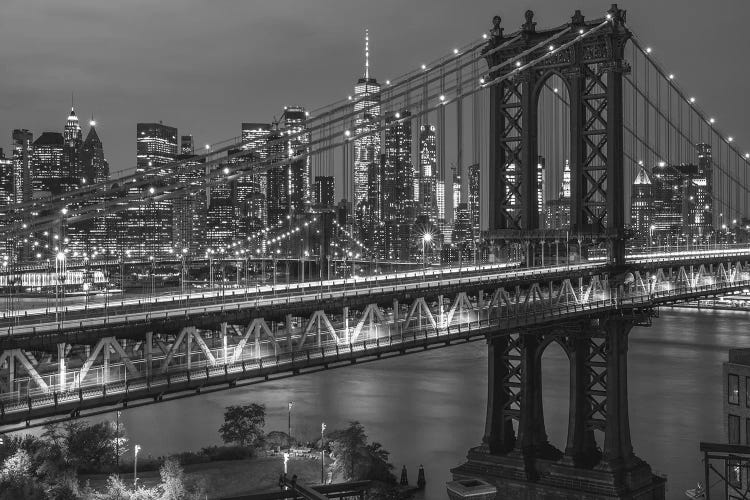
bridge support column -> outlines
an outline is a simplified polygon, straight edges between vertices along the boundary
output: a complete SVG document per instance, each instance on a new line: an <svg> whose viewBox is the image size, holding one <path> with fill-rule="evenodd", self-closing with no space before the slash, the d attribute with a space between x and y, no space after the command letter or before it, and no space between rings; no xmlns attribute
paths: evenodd
<svg viewBox="0 0 750 500"><path fill-rule="evenodd" d="M66 350L67 344L63 342L57 344L58 361L58 383L59 391L66 391Z"/></svg>
<svg viewBox="0 0 750 500"><path fill-rule="evenodd" d="M664 500L665 496L665 480L653 474L649 465L634 455L630 438L627 397L627 336L634 323L619 317L603 316L563 327L552 324L543 329L494 337L488 340L488 405L483 444L469 451L466 463L452 470L455 480L477 478L489 482L498 488L498 498L524 499L528 500L556 498ZM557 341L569 355L571 396L567 442L564 455L548 443L545 430L542 399L541 362L544 350L551 341ZM594 437L595 428L604 432L603 454L598 450ZM517 425L517 438L514 432L514 421ZM577 494L571 496L571 486Z"/></svg>
<svg viewBox="0 0 750 500"><path fill-rule="evenodd" d="M227 332L227 322L223 322L221 325L221 331L220 333L222 341L222 363L227 365L228 361L228 355Z"/></svg>

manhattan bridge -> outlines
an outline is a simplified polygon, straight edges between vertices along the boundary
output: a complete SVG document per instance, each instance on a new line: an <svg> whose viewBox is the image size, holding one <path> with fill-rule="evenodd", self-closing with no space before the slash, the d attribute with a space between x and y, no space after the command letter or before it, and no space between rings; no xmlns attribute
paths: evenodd
<svg viewBox="0 0 750 500"><path fill-rule="evenodd" d="M197 159L169 166L191 175L159 179L160 166L136 172L113 183L93 183L71 192L13 205L0 219L13 252L1 278L7 308L0 319L0 425L11 430L186 397L469 342L487 343L489 379L486 425L464 462L451 471L457 479L483 478L509 498L665 498L665 483L632 448L628 412L628 334L632 328L658 321L658 306L731 293L750 287L750 245L737 236L749 211L747 159L628 27L625 11L613 5L601 18L588 19L578 10L558 28L539 29L530 10L517 31L516 22L494 17L487 34L385 84L377 97L362 94L315 110L307 117L305 129L270 139L263 149L240 138L227 140ZM390 233L389 227L367 240L363 221L378 211L339 221L333 213L312 211L286 225L261 230L271 251L252 242L236 242L228 249L237 281L214 280L214 255L204 256L211 286L197 291L183 287L169 295L120 296L107 290L123 283L122 268L136 269L153 282L155 267L172 268L184 279L185 256L129 261L123 256L80 259L63 251L51 257L56 268L29 284L29 274L44 268L15 250L39 235L226 185L237 179L303 161L319 166L348 165L355 156L355 145L396 127L419 127L432 119L438 123L437 149L442 157L451 143L457 165L482 164L482 204L487 220L468 253L450 264L426 263L431 233L424 232L412 263L377 255L370 247ZM645 168L655 177L695 162L696 145L710 146L703 186L688 195L702 198L683 210L690 232L670 245L653 244L654 226L630 200ZM570 360L569 424L565 449L557 449L547 440L542 399L542 354L552 342L560 345ZM569 163L568 229L546 229L540 199L539 157L558 158L549 178L563 180L562 157ZM18 296L19 285L55 291L55 303L26 301ZM273 250L274 244L294 237L303 242L297 255ZM353 193L351 173L345 171L345 194L367 198L368 192ZM336 239L321 235L325 224L338 226ZM372 109L367 127L356 120ZM286 268L285 279L277 279L278 268ZM95 301L88 290L104 290Z"/></svg>

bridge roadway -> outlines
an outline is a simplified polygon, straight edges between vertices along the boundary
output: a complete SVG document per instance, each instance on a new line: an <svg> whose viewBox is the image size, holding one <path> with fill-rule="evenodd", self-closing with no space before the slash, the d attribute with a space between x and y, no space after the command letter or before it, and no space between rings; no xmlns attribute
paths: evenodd
<svg viewBox="0 0 750 500"><path fill-rule="evenodd" d="M36 371L28 360L23 364L31 369L27 378L9 378L0 397L0 426L39 424L40 419L61 419L110 411L112 406L135 406L281 378L464 342L468 342L525 329L615 313L646 322L657 305L728 293L750 287L750 266L726 264L728 259L750 260L750 252L713 255L670 254L673 267L664 272L665 262L646 278L636 269L633 283L610 287L606 276L592 273L604 269L601 263L522 270L495 269L489 276L453 277L439 276L397 287L401 296L411 295L411 306L404 309L395 302L392 311L371 302L363 310L355 327L351 327L347 313L338 318L322 310L333 297L352 298L352 289L261 299L238 304L263 312L262 301L288 306L311 300L318 308L300 329L290 321L284 330L270 329L263 316L256 316L235 345L227 345L227 334L222 335L223 345L210 347L194 326L184 326L161 353L152 354L113 336L100 339L81 369L66 369L64 356L58 373L53 363L49 372ZM504 289L510 275L538 280L509 294ZM238 307L232 304L201 306L200 316L210 313L209 308L225 316ZM393 292L393 283L354 291L354 298L362 292ZM561 276L589 272L586 284L573 285L570 279ZM11 356L23 354L22 348L2 352L0 365ZM36 325L16 325L16 328L42 328L58 328L57 323ZM704 262L714 258L718 265L701 264L695 269L696 258ZM447 303L441 292L456 287ZM151 313L138 313L144 315L138 322L155 320ZM94 366L99 351L104 357L103 364ZM497 290L489 300L481 290ZM192 310L192 306L178 310L183 317ZM110 363L110 350L120 359ZM472 286L478 287L471 297L466 291ZM132 329L135 321L132 317L126 328ZM437 301L424 300L439 293ZM200 349L190 348L190 338ZM553 285L552 274L560 274Z"/></svg>
<svg viewBox="0 0 750 500"><path fill-rule="evenodd" d="M210 314L230 310L281 308L285 306L304 308L306 304L343 299L351 300L381 294L398 294L471 284L476 286L475 277L483 284L502 282L507 285L552 279L564 276L596 272L606 269L606 263L599 260L579 264L555 265L533 268L520 268L518 262L456 267L444 267L371 276L241 288L226 288L204 292L70 305L58 308L37 308L3 313L0 323L0 347L19 346L44 334L54 334L120 327L124 324L140 323L155 320L167 321L171 318ZM732 247L706 250L634 254L628 257L628 263L635 266L652 266L666 262L702 262L709 260L750 257L750 247Z"/></svg>

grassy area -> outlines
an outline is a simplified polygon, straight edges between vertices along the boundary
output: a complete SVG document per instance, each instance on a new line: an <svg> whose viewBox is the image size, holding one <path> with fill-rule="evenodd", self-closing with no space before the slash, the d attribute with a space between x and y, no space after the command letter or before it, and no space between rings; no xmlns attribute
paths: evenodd
<svg viewBox="0 0 750 500"><path fill-rule="evenodd" d="M265 457L246 460L226 461L219 461L189 465L184 468L190 480L201 480L205 482L209 500L240 495L255 492L272 491L277 489L279 475L283 470L283 459L279 457ZM320 484L320 461L316 459L291 457L287 466L289 478L296 473L299 483L310 484ZM88 480L92 488L102 492L105 486L108 475L89 475L79 477L82 486ZM159 471L148 471L138 474L138 483L150 487L156 486L160 482ZM132 481L132 472L128 475L122 474L123 479Z"/></svg>

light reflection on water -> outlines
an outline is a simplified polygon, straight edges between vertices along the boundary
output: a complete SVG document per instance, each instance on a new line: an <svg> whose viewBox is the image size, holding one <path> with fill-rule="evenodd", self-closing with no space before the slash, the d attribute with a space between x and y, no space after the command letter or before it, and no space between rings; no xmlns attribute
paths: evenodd
<svg viewBox="0 0 750 500"><path fill-rule="evenodd" d="M468 448L479 444L484 428L486 396L486 347L480 342L328 371L125 411L122 416L133 442L142 444L144 452L155 456L219 443L218 431L225 406L259 401L267 406L267 431L287 429L287 401L293 401L293 435L314 439L323 420L331 430L342 426L352 419L363 423L371 441L379 441L390 451L397 477L402 465L407 465L410 481L416 483L418 464L424 464L428 484L425 498L446 498L444 485L450 478L449 469L464 461ZM656 470L667 475L671 498L703 477L698 442L723 440L721 363L727 359L728 348L750 346L750 332L746 327L750 313L663 310L651 328L636 327L631 334L629 361L629 389L631 432L636 453ZM568 391L568 366L562 350L556 347L545 353L544 387L545 419L551 443L564 450L567 427Z"/></svg>

